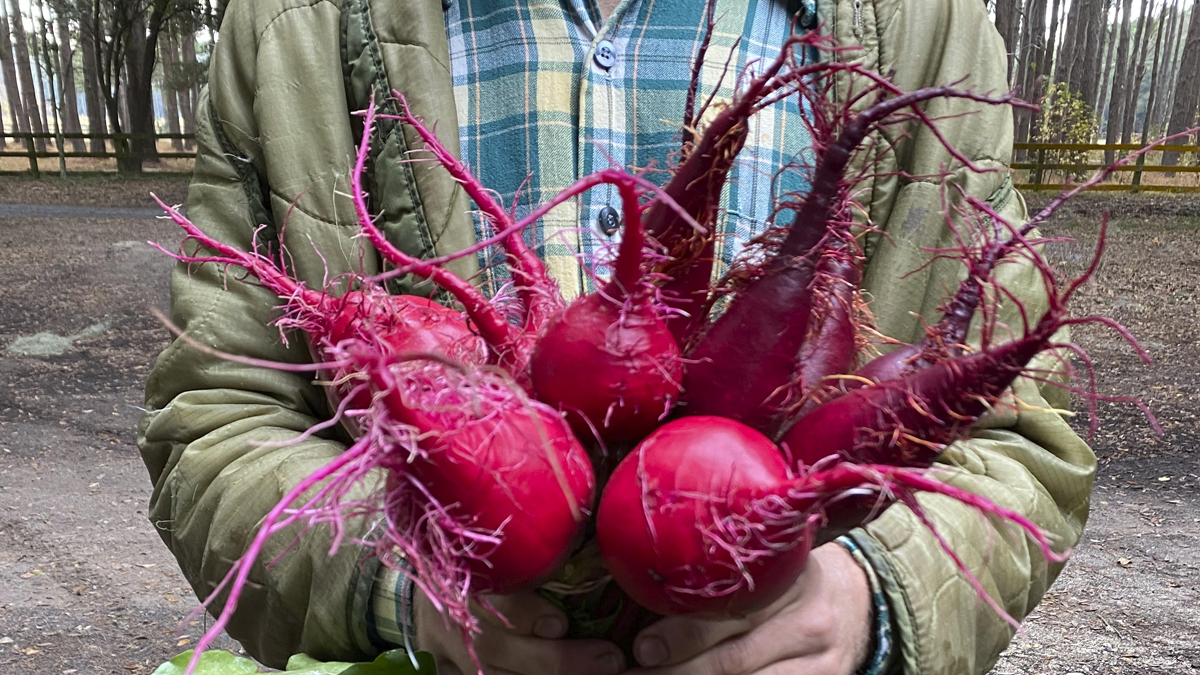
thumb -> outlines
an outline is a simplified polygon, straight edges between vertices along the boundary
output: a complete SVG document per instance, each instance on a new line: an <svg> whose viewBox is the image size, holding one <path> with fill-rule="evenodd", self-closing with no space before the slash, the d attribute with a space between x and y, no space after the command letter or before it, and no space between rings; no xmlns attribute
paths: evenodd
<svg viewBox="0 0 1200 675"><path fill-rule="evenodd" d="M753 621L744 618L719 621L704 620L682 616L675 616L662 619L639 633L634 643L634 655L639 665L646 667L673 665L687 661L718 644L732 637L749 631L753 626Z"/></svg>
<svg viewBox="0 0 1200 675"><path fill-rule="evenodd" d="M507 631L517 635L538 637L551 639L560 638L566 635L568 625L565 613L548 600L533 591L524 591L512 594L484 596L480 601L485 608L484 617L491 622L504 627Z"/></svg>

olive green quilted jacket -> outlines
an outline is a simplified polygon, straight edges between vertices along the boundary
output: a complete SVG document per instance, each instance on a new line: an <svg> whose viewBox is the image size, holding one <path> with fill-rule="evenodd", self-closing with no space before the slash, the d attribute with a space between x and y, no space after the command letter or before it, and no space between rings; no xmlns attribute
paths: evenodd
<svg viewBox="0 0 1200 675"><path fill-rule="evenodd" d="M248 249L252 238L283 240L299 278L318 288L323 278L361 267L379 269L377 255L356 238L352 205L344 195L358 126L352 111L364 108L372 91L402 90L418 116L434 121L447 148L459 147L441 4L436 0L234 0L229 6L197 116L199 152L186 208L196 224L222 240ZM147 386L147 412L139 429L139 444L154 485L150 518L200 597L207 596L251 539L261 518L294 483L341 451L344 439L323 437L280 446L328 415L324 394L305 376L222 361L176 340L159 358ZM882 577L897 617L902 653L899 662L905 673L979 673L991 667L1012 631L975 593L909 510L895 506L856 536ZM943 455L949 481L1030 516L1067 548L1077 542L1085 522L1095 462L1092 452L1051 408L1065 405L1058 392L1020 383L1016 393L1027 408L991 417L972 441L956 444ZM374 652L364 627L373 569L361 550L349 545L330 558L328 536L319 527L271 567L257 566L229 632L265 664L280 666L298 651L321 658L362 659ZM886 131L895 148L881 158L861 199L883 232L871 248L865 282L880 329L905 342L920 338L920 315L931 318L959 272L954 263L934 264L915 274L929 247L948 245L938 184L896 176L937 174L952 159L927 129L897 126ZM888 74L905 89L960 80L980 91L1007 90L1002 46L979 0L820 0L821 24L843 45L861 48L841 55ZM389 239L414 255L448 254L474 242L467 199L451 180L428 163L399 163L414 134L385 121L378 129L370 187ZM171 317L194 338L226 352L279 361L304 361L309 357L301 339L286 344L269 324L276 297L206 266L174 272ZM922 502L988 591L1016 618L1027 615L1059 572L1023 539L947 499L931 496ZM1024 204L1005 176L1011 145L1011 112L1000 107L956 117L974 105L940 100L929 105L947 139L977 164L1002 170L981 174L958 170L957 182L1016 221L1025 217ZM1004 282L1024 297L1031 313L1045 308L1040 284L1028 268L1006 266ZM288 545L289 536L276 536L261 559L272 560ZM470 275L473 261L463 259L456 271ZM843 81L834 95L845 98L851 85Z"/></svg>

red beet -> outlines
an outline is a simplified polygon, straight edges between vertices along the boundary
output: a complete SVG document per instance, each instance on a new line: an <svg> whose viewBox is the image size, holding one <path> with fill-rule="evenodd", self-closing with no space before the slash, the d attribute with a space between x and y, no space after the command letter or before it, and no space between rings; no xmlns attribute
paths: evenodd
<svg viewBox="0 0 1200 675"><path fill-rule="evenodd" d="M1016 524L1027 532L1050 561L1063 561L1066 556L1054 552L1040 529L1022 515L910 469L884 465L837 464L825 470L792 474L778 449L766 437L744 425L723 417L688 417L668 423L647 437L618 467L604 489L597 516L597 535L605 564L625 592L638 603L662 615L689 614L712 619L732 618L765 607L786 592L801 574L814 539L827 528L843 531L877 516L892 501L902 501L932 528L914 494L923 490L952 497L984 513ZM939 543L988 604L1007 617L935 529Z"/></svg>
<svg viewBox="0 0 1200 675"><path fill-rule="evenodd" d="M791 521L779 526L752 516L738 539L739 549L732 548L712 533L723 524L726 514L746 514L752 501L784 490L791 476L782 453L767 437L740 423L721 417L691 417L673 421L652 432L618 467L606 484L597 515L597 537L605 563L615 580L639 604L659 614L696 614L714 617L740 615L765 606L785 592L802 570L808 554L808 530Z"/></svg>
<svg viewBox="0 0 1200 675"><path fill-rule="evenodd" d="M410 427L421 452L410 460L395 463L389 475L389 517L396 532L412 532L440 522L430 514L445 514L453 524L437 536L447 546L446 536L470 531L492 539L462 553L468 567L471 593L508 593L531 586L549 576L568 555L590 511L595 482L589 458L560 415L545 405L527 399L510 385L494 377L454 375L441 363L408 362L387 367L368 366L374 390L382 393L380 401L388 419ZM426 500L394 498L412 480L425 495ZM415 571L426 576L447 573L443 570L422 569L419 562ZM427 560L438 552L424 550L418 559Z"/></svg>
<svg viewBox="0 0 1200 675"><path fill-rule="evenodd" d="M851 245L831 246L818 264L814 284L814 305L809 322L809 334L801 347L798 358L799 372L784 403L784 412L797 407L794 418L798 418L817 405L820 399L814 393L836 385L841 379L834 376L843 375L853 366L859 347L858 305L860 301L858 286L862 276L861 257L856 253L851 254ZM773 424L768 430L774 435L776 430Z"/></svg>
<svg viewBox="0 0 1200 675"><path fill-rule="evenodd" d="M884 356L883 365L870 369L881 377L897 371L904 373L867 386L851 383L859 387L814 409L788 429L782 440L798 463L812 465L834 455L845 461L917 467L929 467L947 444L967 436L972 426L1026 370L1032 358L1047 349L1057 347L1078 350L1075 346L1054 344L1053 337L1064 326L1098 321L1119 331L1147 361L1147 357L1127 331L1111 320L1096 317L1068 318L1067 304L1074 291L1096 271L1105 245L1106 224L1102 226L1096 254L1089 268L1060 292L1051 269L1037 253L1026 248L1026 254L1042 274L1051 293L1047 312L1018 339L997 345L989 344L987 330L980 350L963 354L963 339L976 303L960 302L972 294L960 292L948 305L945 330L930 333L939 336L949 336L946 343L902 348L897 355ZM966 288L979 287L981 277L963 282ZM932 364L924 365L922 358L937 358ZM944 349L951 355L938 357L938 351ZM971 306L971 312L965 312L963 304Z"/></svg>
<svg viewBox="0 0 1200 675"><path fill-rule="evenodd" d="M664 188L664 193L704 228L698 232L673 208L663 201L651 204L645 219L647 232L666 252L668 260L659 267L668 278L662 285L664 302L674 311L668 323L679 344L686 346L704 324L714 260L716 219L721 195L731 169L749 134L748 120L761 109L774 103L804 78L823 72L841 69L842 65L827 61L804 65L794 64L794 54L809 46L824 45L827 40L814 33L794 36L782 46L779 54L735 96L734 101L714 116L694 144L692 126L702 117L708 103L698 112L694 111L694 90L701 73L699 61L693 71L693 81L685 114L683 159ZM707 34L715 28L709 5ZM702 60L709 39L707 35L698 58Z"/></svg>
<svg viewBox="0 0 1200 675"><path fill-rule="evenodd" d="M424 297L388 294L379 289L371 291L352 291L334 302L336 308L327 335L328 343L337 344L347 340L361 340L368 335L398 355L426 354L444 357L458 364L476 366L486 364L488 355L487 346L458 312ZM328 388L335 410L359 378L352 378ZM350 410L363 410L371 406L371 392L361 386L345 407ZM321 362L325 358L319 352L315 358ZM352 422L348 426L358 435ZM336 380L339 374L333 374L330 378Z"/></svg>
<svg viewBox="0 0 1200 675"><path fill-rule="evenodd" d="M848 461L906 466L929 466L948 443L966 436L976 421L1022 371L1026 363L1044 347L1045 342L1034 337L1009 343L993 349L945 361L917 371L911 375L860 388L816 408L789 429L782 439L797 461L811 466L829 455L839 455Z"/></svg>
<svg viewBox="0 0 1200 675"><path fill-rule="evenodd" d="M736 293L728 308L699 338L687 355L693 363L684 370L683 414L727 416L771 434L779 427L790 384L797 380L798 356L809 334L815 266L820 257L822 241L832 240L834 217L847 199L849 185L844 177L856 148L874 128L896 112L938 97L962 97L989 103L1008 103L1012 97L987 97L947 87L933 87L889 98L849 117L836 140L821 149L809 192L797 210L785 237L758 277L752 279ZM853 345L843 345L836 350L853 349Z"/></svg>
<svg viewBox="0 0 1200 675"><path fill-rule="evenodd" d="M365 329L375 332L398 354L438 354L463 365L481 365L486 363L487 353L485 344L458 312L425 297L383 294L376 295L360 291L354 291L343 296L329 332L329 340L334 343L349 339L360 339Z"/></svg>
<svg viewBox="0 0 1200 675"><path fill-rule="evenodd" d="M534 391L540 400L565 411L579 434L585 437L597 432L603 441L638 440L658 425L678 396L682 371L679 347L653 302L653 287L645 280L643 260L644 239L637 193L627 174L611 171L611 177L622 193L626 225L611 280L598 291L577 299L547 327L532 356L531 368Z"/></svg>

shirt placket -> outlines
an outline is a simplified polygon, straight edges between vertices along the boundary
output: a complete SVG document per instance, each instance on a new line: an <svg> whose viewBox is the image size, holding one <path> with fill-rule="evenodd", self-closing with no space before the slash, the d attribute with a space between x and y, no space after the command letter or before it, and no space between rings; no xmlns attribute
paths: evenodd
<svg viewBox="0 0 1200 675"><path fill-rule="evenodd" d="M636 15L632 7L638 0L626 0L618 5L609 21L598 28L583 0L564 0L570 3L575 16L580 17L580 36L589 41L586 55L579 65L581 75L578 96L579 124L576 153L577 178L613 166L628 167L628 123L625 112L626 82L627 50L630 44L629 33L622 24L623 17ZM620 240L619 226L622 221L619 196L615 187L602 185L588 191L580 200L579 250L588 262L603 275L604 265L611 257L610 252ZM592 278L585 274L580 277L580 291L590 290L593 284Z"/></svg>

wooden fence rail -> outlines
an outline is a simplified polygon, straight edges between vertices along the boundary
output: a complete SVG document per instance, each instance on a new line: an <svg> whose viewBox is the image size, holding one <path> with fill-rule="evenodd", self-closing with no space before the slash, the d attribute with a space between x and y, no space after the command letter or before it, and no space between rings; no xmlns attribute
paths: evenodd
<svg viewBox="0 0 1200 675"><path fill-rule="evenodd" d="M145 160L154 157L162 159L190 159L195 157L195 151L159 151L154 153L136 152L130 149L135 140L148 140L156 145L159 140L195 141L194 134L155 133L151 134L21 133L0 134L7 141L16 141L0 151L0 158L19 157L28 159L28 173L35 177L40 177L39 158L58 158L60 173L66 175L66 159L76 158ZM1109 151L1123 154L1141 149L1145 145L1132 143L1127 144L1014 143L1014 153L1025 153L1027 159L1012 163L1012 169L1028 171L1028 179L1016 187L1026 190L1062 190L1066 184L1046 182L1046 172L1065 172L1073 174L1084 174L1101 169L1106 164L1089 162L1073 163L1048 160L1047 155L1054 152L1099 153ZM1115 191L1200 192L1200 185L1180 185L1142 184L1142 176L1148 173L1200 174L1200 145L1165 145L1156 148L1154 152L1171 152L1183 157L1195 156L1195 161L1179 165L1146 165L1146 154L1141 155L1135 163L1117 168L1119 172L1133 174L1130 183L1113 183L1096 186L1092 190ZM102 151L76 151L67 147L67 141L91 141L97 139L104 140Z"/></svg>
<svg viewBox="0 0 1200 675"><path fill-rule="evenodd" d="M1032 155L1032 161L1021 161L1012 163L1012 170L1028 170L1028 180L1017 184L1018 188L1026 190L1061 190L1068 186L1062 183L1045 183L1045 172L1057 171L1075 174L1085 174L1107 167L1106 163L1067 163L1047 160L1047 152L1074 152L1078 153L1113 152L1122 155L1144 148L1144 144L1110 144L1032 143L1014 143L1014 153L1024 151L1027 156ZM1200 185L1178 185L1142 184L1142 178L1146 173L1186 174L1200 174L1200 162L1177 165L1146 165L1147 153L1142 153L1135 162L1118 168L1118 172L1133 174L1130 183L1101 184L1090 189L1099 191L1162 192L1200 192ZM1164 145L1155 148L1154 152L1164 152L1177 153L1178 159L1200 152L1200 145Z"/></svg>
<svg viewBox="0 0 1200 675"><path fill-rule="evenodd" d="M190 159L195 157L195 151L174 151L136 152L131 149L134 141L149 141L157 147L158 140L179 140L192 143L195 139L195 134L149 133L95 134L57 133L7 133L0 135L6 140L6 147L0 151L0 158L11 157L27 158L29 163L28 173L37 178L42 174L38 164L38 158L58 158L60 174L66 175L66 159L83 158L129 160L144 160L152 158L167 159ZM102 140L104 149L100 151L77 151L67 147L67 141L87 141ZM113 151L107 150L111 142ZM10 145L10 141L18 142Z"/></svg>

